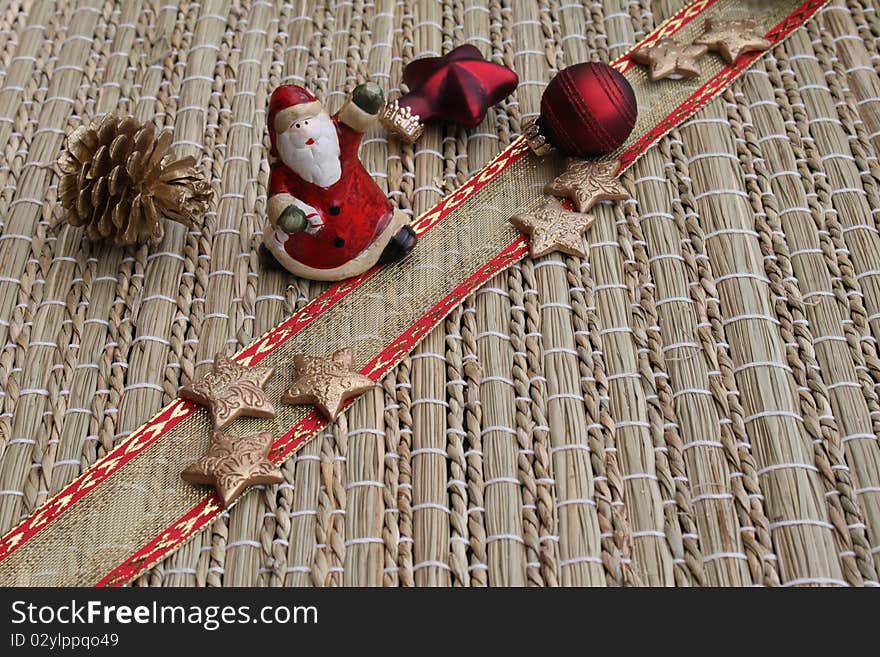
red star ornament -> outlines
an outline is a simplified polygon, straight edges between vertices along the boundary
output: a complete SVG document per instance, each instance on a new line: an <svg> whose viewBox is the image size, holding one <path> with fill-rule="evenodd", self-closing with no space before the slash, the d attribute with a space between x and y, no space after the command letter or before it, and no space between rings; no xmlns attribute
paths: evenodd
<svg viewBox="0 0 880 657"><path fill-rule="evenodd" d="M432 57L415 60L406 66L403 73L403 82L410 88L410 92L386 105L379 117L384 126L410 144L422 134L424 122L431 119L441 119L469 127L477 126L483 119L488 109L513 92L518 84L518 75L509 68L486 60L475 46L467 44L458 47L441 57Z"/></svg>

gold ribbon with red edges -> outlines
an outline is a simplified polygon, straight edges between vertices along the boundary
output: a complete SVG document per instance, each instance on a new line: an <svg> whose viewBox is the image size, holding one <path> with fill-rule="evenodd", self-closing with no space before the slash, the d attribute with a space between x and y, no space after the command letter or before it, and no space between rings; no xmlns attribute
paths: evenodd
<svg viewBox="0 0 880 657"><path fill-rule="evenodd" d="M53 522L89 496L100 495L101 484L194 413L198 407L178 398L126 439L0 540L0 575L8 566L8 559L41 532L53 532ZM528 240L521 235L508 244L499 244L496 256L466 275L442 300L432 306L361 369L362 373L377 382L407 355L427 334L470 294L528 254ZM207 495L179 518L169 518L170 525L95 582L72 582L100 586L124 585L178 549L217 518L223 509L216 492ZM657 141L714 98L762 55L757 52L743 55L733 65L723 65L700 86L669 111L662 112L642 134L634 134L616 156L620 162L619 173L628 168ZM352 295L382 268L377 267L359 276L336 284L270 332L237 354L234 359L245 365L255 365L348 296ZM516 140L470 180L412 223L419 235L426 234L468 200L478 200L481 190L530 152L524 138ZM745 0L699 0L684 7L643 40L634 50L665 36L677 34L699 18L729 16L756 3ZM829 0L781 0L773 6L787 12L764 35L774 47L813 16ZM328 423L317 411L312 411L275 441L268 457L279 466ZM663 82L649 83L627 54L611 64L637 85L653 85L651 93L662 101ZM126 537L107 537L120 544ZM43 565L52 555L40 555ZM458 272L444 272L451 278Z"/></svg>

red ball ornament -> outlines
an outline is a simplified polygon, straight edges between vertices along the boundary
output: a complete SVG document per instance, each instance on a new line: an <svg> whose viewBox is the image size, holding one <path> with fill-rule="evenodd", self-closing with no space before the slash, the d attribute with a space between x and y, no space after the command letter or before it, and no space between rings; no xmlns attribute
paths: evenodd
<svg viewBox="0 0 880 657"><path fill-rule="evenodd" d="M635 94L630 84L621 73L604 63L581 63L563 69L549 83L542 97L539 118L526 129L526 136L534 151L542 155L552 145L569 155L582 158L596 157L612 153L624 143L634 128L637 116L637 106Z"/></svg>

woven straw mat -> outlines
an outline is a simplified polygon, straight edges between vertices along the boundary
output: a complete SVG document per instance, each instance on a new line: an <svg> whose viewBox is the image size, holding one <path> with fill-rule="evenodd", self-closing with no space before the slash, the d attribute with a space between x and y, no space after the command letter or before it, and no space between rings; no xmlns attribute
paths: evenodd
<svg viewBox="0 0 880 657"><path fill-rule="evenodd" d="M880 568L880 164L880 4L875 0L837 0L697 115L669 135L624 176L634 200L601 210L585 261L556 256L524 261L474 294L377 388L284 466L285 484L256 490L194 540L136 581L140 585L437 585L877 585ZM326 288L262 266L258 251L266 204L266 100L279 83L305 83L334 109L357 83L372 78L395 96L405 63L468 43L520 73L521 85L474 130L432 126L413 148L388 139L377 126L365 138L361 157L400 208L415 215L431 207L514 139L537 111L544 84L565 64L617 58L684 3L676 0L354 0L350 2L198 2L6 0L0 3L0 508L0 534L9 530L173 398L180 386L208 369L215 353L242 348ZM54 161L66 133L90 118L117 108L174 130L176 151L196 155L216 194L205 220L188 229L173 223L160 246L122 249L93 244L62 221ZM560 427L560 414L582 420Z"/></svg>

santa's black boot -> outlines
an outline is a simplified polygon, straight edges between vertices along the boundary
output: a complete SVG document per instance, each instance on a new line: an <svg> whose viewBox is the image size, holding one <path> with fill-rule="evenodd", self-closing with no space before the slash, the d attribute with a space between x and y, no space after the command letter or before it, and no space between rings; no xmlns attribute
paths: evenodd
<svg viewBox="0 0 880 657"><path fill-rule="evenodd" d="M417 242L418 238L414 230L409 225L405 225L394 235L385 248L380 258L379 262L386 264L400 260L414 248Z"/></svg>

